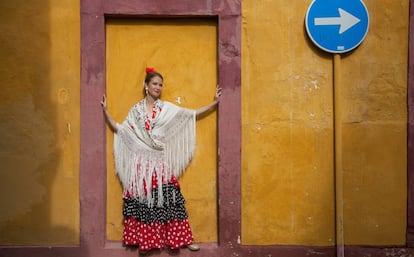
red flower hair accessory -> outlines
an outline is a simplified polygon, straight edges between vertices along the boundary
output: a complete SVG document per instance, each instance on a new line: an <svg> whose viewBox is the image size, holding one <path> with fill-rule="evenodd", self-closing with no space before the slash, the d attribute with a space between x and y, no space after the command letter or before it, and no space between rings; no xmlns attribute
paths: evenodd
<svg viewBox="0 0 414 257"><path fill-rule="evenodd" d="M147 75L148 73L155 72L155 69L153 68L147 67L146 70Z"/></svg>

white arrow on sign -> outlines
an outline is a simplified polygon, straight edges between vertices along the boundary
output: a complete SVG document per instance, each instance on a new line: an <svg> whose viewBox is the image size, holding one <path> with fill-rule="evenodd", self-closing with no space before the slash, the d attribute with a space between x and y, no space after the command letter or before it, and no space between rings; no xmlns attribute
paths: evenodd
<svg viewBox="0 0 414 257"><path fill-rule="evenodd" d="M339 13L340 17L315 18L314 20L315 26L326 25L340 25L339 35L340 34L341 34L355 25L360 22L360 19L359 19L351 14L340 8L338 8Z"/></svg>

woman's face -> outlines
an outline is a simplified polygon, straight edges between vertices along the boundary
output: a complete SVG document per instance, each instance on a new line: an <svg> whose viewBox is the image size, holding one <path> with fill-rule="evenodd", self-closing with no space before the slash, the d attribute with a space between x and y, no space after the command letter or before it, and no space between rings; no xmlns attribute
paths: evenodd
<svg viewBox="0 0 414 257"><path fill-rule="evenodd" d="M156 76L152 78L149 83L146 84L147 90L148 88L147 94L155 99L159 98L161 94L163 84L163 80L158 76Z"/></svg>

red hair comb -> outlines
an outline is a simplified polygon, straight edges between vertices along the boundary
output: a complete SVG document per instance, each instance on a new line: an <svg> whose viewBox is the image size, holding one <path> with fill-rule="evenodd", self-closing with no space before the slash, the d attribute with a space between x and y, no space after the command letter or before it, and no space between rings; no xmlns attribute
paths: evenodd
<svg viewBox="0 0 414 257"><path fill-rule="evenodd" d="M153 68L147 67L146 70L147 75L148 73L155 72L155 69Z"/></svg>

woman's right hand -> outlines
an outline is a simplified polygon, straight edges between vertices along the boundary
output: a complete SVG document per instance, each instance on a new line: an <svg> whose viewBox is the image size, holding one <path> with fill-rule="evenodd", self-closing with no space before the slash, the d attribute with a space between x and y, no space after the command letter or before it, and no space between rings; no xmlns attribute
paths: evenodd
<svg viewBox="0 0 414 257"><path fill-rule="evenodd" d="M100 102L103 109L106 110L107 106L107 101L105 93L103 96L103 100Z"/></svg>
<svg viewBox="0 0 414 257"><path fill-rule="evenodd" d="M107 99L105 94L104 93L102 101L100 102L103 110L103 112L110 127L115 133L118 131L117 123L116 122L112 117L108 111L107 108Z"/></svg>

